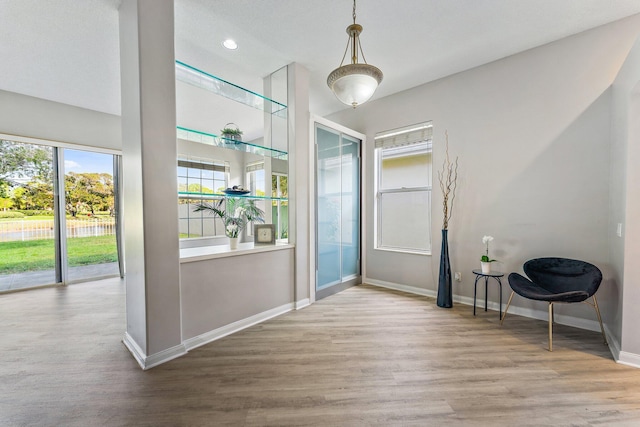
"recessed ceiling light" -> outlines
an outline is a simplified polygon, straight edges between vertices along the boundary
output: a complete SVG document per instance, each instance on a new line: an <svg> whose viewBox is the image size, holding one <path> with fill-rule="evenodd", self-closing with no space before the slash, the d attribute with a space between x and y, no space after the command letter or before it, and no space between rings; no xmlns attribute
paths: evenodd
<svg viewBox="0 0 640 427"><path fill-rule="evenodd" d="M222 42L222 45L226 48L230 50L236 50L238 47L237 43L233 40L231 39L227 39Z"/></svg>

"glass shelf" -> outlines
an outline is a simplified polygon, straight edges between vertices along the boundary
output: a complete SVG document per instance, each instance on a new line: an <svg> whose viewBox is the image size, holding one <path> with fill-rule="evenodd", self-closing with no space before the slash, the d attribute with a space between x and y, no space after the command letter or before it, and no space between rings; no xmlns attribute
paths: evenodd
<svg viewBox="0 0 640 427"><path fill-rule="evenodd" d="M266 112L282 118L287 118L287 106L250 90L246 89L184 63L176 60L176 79L186 83L212 92L216 94Z"/></svg>
<svg viewBox="0 0 640 427"><path fill-rule="evenodd" d="M191 141L215 146L228 149L256 154L262 156L284 160L288 160L288 153L283 151L258 145L226 138L220 136L199 131L178 126L177 129L177 137L183 139Z"/></svg>
<svg viewBox="0 0 640 427"><path fill-rule="evenodd" d="M231 198L240 198L261 200L282 201L288 201L288 198L280 197L259 196L247 194L248 195L227 195L223 193L211 193L189 192L178 192L179 196L185 197L185 196L189 197L190 196L202 198L212 199Z"/></svg>

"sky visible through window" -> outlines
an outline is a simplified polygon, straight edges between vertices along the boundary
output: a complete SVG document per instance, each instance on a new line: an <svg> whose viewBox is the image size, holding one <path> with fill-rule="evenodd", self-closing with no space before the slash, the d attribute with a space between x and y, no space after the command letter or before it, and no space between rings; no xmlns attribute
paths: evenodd
<svg viewBox="0 0 640 427"><path fill-rule="evenodd" d="M111 175L113 174L113 156L107 154L84 151L65 149L64 154L65 172L84 173L107 173Z"/></svg>

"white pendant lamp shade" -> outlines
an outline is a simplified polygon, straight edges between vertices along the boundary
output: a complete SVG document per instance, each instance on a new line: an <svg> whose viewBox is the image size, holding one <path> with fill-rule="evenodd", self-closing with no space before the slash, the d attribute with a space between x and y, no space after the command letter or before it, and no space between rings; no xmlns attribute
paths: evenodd
<svg viewBox="0 0 640 427"><path fill-rule="evenodd" d="M326 80L329 87L341 102L354 108L369 100L373 95L383 78L383 74L381 70L374 66L367 64L360 43L359 36L363 29L361 25L356 24L356 1L354 0L353 5L353 24L348 26L346 30L349 37L343 58L339 67L331 72ZM351 47L351 64L343 65L347 52ZM358 64L358 53L360 53L364 62Z"/></svg>
<svg viewBox="0 0 640 427"><path fill-rule="evenodd" d="M370 99L373 95L383 77L382 72L376 67L366 64L349 64L338 68L329 74L327 83L336 96L341 102L354 108Z"/></svg>

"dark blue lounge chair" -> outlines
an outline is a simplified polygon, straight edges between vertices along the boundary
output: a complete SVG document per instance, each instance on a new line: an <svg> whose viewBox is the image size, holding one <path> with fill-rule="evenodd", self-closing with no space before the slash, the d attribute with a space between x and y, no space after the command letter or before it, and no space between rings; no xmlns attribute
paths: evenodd
<svg viewBox="0 0 640 427"><path fill-rule="evenodd" d="M583 302L595 308L605 344L607 343L600 313L595 295L602 280L602 273L597 267L587 262L571 259L550 257L533 259L526 262L523 267L528 278L516 273L511 273L507 278L513 291L508 301L501 323L503 322L513 297L514 293L529 299L549 302L549 351L552 351L552 329L554 320L553 303L568 303ZM592 297L593 303L586 301Z"/></svg>

